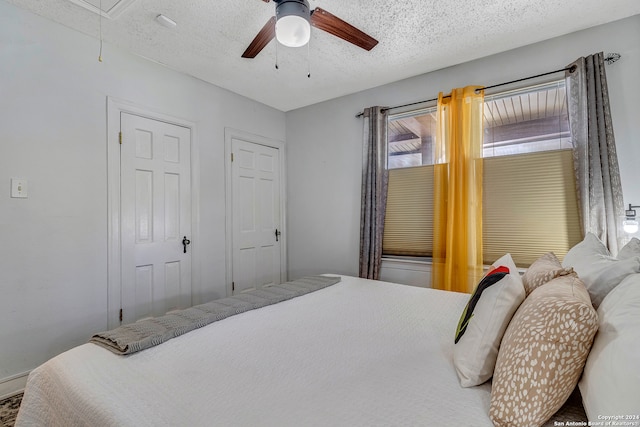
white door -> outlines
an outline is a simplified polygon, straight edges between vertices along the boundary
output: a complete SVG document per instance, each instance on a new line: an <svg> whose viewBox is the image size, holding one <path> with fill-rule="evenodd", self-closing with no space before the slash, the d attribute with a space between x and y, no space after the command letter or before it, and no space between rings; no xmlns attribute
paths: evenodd
<svg viewBox="0 0 640 427"><path fill-rule="evenodd" d="M232 270L233 292L240 292L271 284L281 283L281 233L279 149L254 143L237 138L231 140L232 156L232 196L233 204L232 225L233 241Z"/></svg>
<svg viewBox="0 0 640 427"><path fill-rule="evenodd" d="M151 316L160 316L171 310L189 307L191 303L191 262L190 247L186 244L191 238L191 178L190 173L191 130L187 128L122 112L121 117L121 237L122 323L128 323Z"/></svg>

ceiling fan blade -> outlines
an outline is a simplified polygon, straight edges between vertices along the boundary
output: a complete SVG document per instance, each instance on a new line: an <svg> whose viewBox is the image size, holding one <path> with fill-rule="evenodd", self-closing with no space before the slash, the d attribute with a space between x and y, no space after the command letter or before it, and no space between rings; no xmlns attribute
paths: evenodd
<svg viewBox="0 0 640 427"><path fill-rule="evenodd" d="M263 0L263 1L268 3L269 2L271 1L269 0Z"/></svg>
<svg viewBox="0 0 640 427"><path fill-rule="evenodd" d="M329 33L344 40L369 51L378 44L378 41L345 21L326 11L316 6L312 13L310 20L313 26Z"/></svg>
<svg viewBox="0 0 640 427"><path fill-rule="evenodd" d="M275 36L275 27L276 19L274 15L264 26L255 37L242 55L243 58L255 58L261 51Z"/></svg>

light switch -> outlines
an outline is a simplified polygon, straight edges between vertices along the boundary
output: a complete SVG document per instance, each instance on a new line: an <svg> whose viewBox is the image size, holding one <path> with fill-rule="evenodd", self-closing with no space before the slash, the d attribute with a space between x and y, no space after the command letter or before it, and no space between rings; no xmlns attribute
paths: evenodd
<svg viewBox="0 0 640 427"><path fill-rule="evenodd" d="M11 178L11 198L28 198L28 185L27 180L15 178Z"/></svg>

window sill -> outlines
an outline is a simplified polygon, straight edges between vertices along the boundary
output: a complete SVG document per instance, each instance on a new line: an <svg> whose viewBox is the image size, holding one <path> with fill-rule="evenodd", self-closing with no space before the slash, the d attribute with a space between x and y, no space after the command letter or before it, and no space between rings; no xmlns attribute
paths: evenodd
<svg viewBox="0 0 640 427"><path fill-rule="evenodd" d="M393 262L410 264L414 264L431 265L432 263L432 257L423 257L401 256L386 255L382 257L382 262Z"/></svg>
<svg viewBox="0 0 640 427"><path fill-rule="evenodd" d="M386 255L382 257L382 263L387 267L400 267L405 266L406 268L424 266L432 266L432 257L422 257L400 256ZM524 274L527 269L522 267L516 267L520 275ZM487 271L490 265L483 265L483 270Z"/></svg>

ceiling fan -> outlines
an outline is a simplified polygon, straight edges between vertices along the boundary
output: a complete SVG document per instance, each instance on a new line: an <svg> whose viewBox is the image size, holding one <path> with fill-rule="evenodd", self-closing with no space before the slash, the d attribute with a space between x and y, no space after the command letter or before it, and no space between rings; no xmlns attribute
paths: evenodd
<svg viewBox="0 0 640 427"><path fill-rule="evenodd" d="M318 7L312 10L309 9L309 4L307 0L273 0L276 5L276 14L266 23L253 40L242 55L243 58L255 58L274 37L285 46L294 47L303 46L308 43L310 36L310 25L320 29L368 51L378 44L377 40L332 14ZM267 3L271 0L261 0Z"/></svg>

